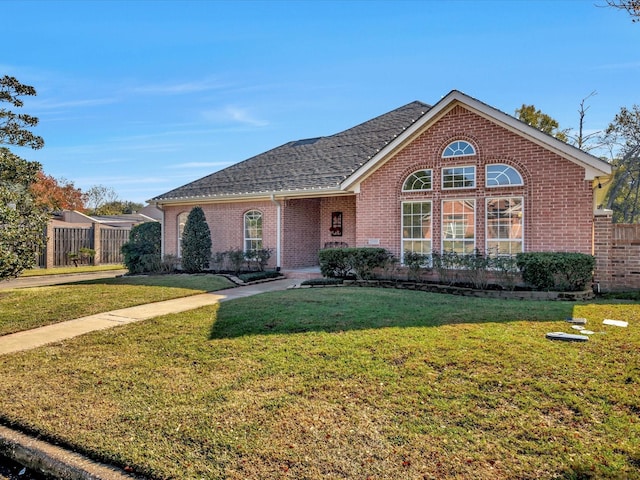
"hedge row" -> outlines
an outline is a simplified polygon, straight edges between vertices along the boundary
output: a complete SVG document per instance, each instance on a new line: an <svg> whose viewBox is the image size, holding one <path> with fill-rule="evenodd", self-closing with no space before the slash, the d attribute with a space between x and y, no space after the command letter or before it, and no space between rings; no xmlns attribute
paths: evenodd
<svg viewBox="0 0 640 480"><path fill-rule="evenodd" d="M405 251L404 264L408 271L410 279L419 280L423 271L436 271L441 282L452 284L457 282L470 284L477 288L487 288L491 276L504 288L513 289L519 274L528 286L536 290L571 291L582 291L591 283L595 262L594 256L578 253L548 252L529 252L519 254L515 257L495 257L477 252L470 255L464 255L453 253L434 253L428 256ZM377 273L388 274L400 262L383 248L366 248L333 248L321 250L319 254L320 270L325 278L345 278L354 276L358 279L370 279Z"/></svg>

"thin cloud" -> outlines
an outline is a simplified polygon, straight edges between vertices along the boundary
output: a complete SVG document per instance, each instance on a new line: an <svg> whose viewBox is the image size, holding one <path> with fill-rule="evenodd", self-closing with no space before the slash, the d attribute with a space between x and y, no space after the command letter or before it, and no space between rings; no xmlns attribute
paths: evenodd
<svg viewBox="0 0 640 480"><path fill-rule="evenodd" d="M250 113L248 109L234 106L228 106L218 110L211 110L203 112L204 118L209 121L224 123L230 122L257 127L264 127L270 124L266 121L262 120L255 117Z"/></svg>
<svg viewBox="0 0 640 480"><path fill-rule="evenodd" d="M215 80L201 80L203 81L188 82L169 84L151 84L142 86L134 87L130 90L134 93L153 95L179 95L220 89L227 86Z"/></svg>
<svg viewBox="0 0 640 480"><path fill-rule="evenodd" d="M165 168L170 169L195 169L200 168L221 167L225 167L231 164L228 162L186 162L184 163L175 164L166 166Z"/></svg>
<svg viewBox="0 0 640 480"><path fill-rule="evenodd" d="M622 63L606 64L596 66L595 69L598 70L632 70L640 68L640 62L626 62Z"/></svg>
<svg viewBox="0 0 640 480"><path fill-rule="evenodd" d="M50 110L81 107L90 107L116 103L118 100L114 98L97 98L93 99L83 99L63 101L50 101L46 100L42 101L34 101L33 103L35 107L44 110Z"/></svg>

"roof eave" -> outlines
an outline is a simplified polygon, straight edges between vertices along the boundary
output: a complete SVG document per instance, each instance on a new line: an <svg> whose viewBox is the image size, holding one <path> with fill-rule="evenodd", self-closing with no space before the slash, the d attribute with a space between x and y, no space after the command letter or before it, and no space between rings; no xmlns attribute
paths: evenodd
<svg viewBox="0 0 640 480"><path fill-rule="evenodd" d="M146 201L151 204L161 206L172 205L203 204L233 202L244 201L258 201L277 199L311 198L331 196L340 196L353 194L353 192L343 190L338 186L333 187L313 188L306 188L286 190L243 193L231 194L191 196L171 198L156 198Z"/></svg>

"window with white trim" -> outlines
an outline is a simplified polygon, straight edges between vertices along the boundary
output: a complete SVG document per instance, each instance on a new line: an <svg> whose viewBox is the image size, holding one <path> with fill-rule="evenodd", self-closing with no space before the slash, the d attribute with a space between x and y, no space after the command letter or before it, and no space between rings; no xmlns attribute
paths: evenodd
<svg viewBox="0 0 640 480"><path fill-rule="evenodd" d="M402 202L402 254L407 251L427 255L432 254L432 204L429 200L425 202Z"/></svg>
<svg viewBox="0 0 640 480"><path fill-rule="evenodd" d="M442 253L453 252L460 254L470 254L474 252L475 248L475 199L464 199L459 200L442 200L442 220L441 224L442 234Z"/></svg>
<svg viewBox="0 0 640 480"><path fill-rule="evenodd" d="M499 197L486 199L486 235L487 251L490 255L507 256L511 256L523 252L523 197Z"/></svg>
<svg viewBox="0 0 640 480"><path fill-rule="evenodd" d="M475 188L476 183L475 180L475 166L462 166L460 167L448 167L442 168L442 189L448 189Z"/></svg>
<svg viewBox="0 0 640 480"><path fill-rule="evenodd" d="M458 140L450 143L444 150L442 154L442 158L446 158L455 157L475 155L476 152L473 146L468 142L462 140Z"/></svg>
<svg viewBox="0 0 640 480"><path fill-rule="evenodd" d="M259 250L263 248L262 233L263 218L261 212L257 210L246 211L244 215L244 251L247 252L254 250Z"/></svg>
<svg viewBox="0 0 640 480"><path fill-rule="evenodd" d="M432 189L432 169L425 169L423 170L419 170L415 172L408 176L403 185L402 191L423 191Z"/></svg>
<svg viewBox="0 0 640 480"><path fill-rule="evenodd" d="M505 164L491 164L486 166L486 187L511 186L521 186L524 184L521 174L514 168Z"/></svg>
<svg viewBox="0 0 640 480"><path fill-rule="evenodd" d="M182 239L185 227L188 217L188 212L183 212L177 215L177 221L177 257L181 257L182 249Z"/></svg>

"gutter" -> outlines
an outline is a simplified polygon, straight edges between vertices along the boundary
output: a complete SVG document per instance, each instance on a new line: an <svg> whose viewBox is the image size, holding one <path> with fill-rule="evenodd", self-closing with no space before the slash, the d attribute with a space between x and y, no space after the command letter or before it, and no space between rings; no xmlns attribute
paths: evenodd
<svg viewBox="0 0 640 480"><path fill-rule="evenodd" d="M281 212L282 206L280 202L275 199L275 194L271 194L270 200L276 207L276 255L276 270L279 272L281 269Z"/></svg>

